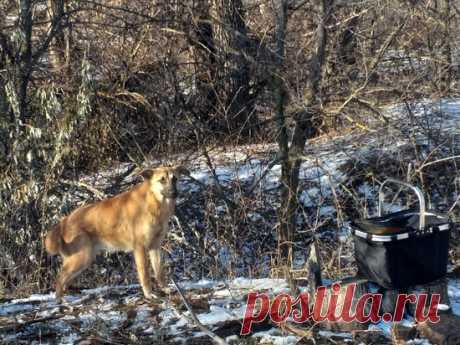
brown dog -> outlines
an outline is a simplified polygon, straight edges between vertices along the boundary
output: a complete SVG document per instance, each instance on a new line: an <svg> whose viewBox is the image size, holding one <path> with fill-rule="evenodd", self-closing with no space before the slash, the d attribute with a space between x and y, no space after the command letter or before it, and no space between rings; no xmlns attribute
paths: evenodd
<svg viewBox="0 0 460 345"><path fill-rule="evenodd" d="M48 253L52 255L60 254L63 258L63 266L56 283L56 297L59 301L72 280L88 267L101 250L133 251L139 278L145 298L152 298L150 275L147 260L148 253L156 280L160 286L164 286L161 258L161 243L168 229L168 220L174 212L177 193L177 177L183 173L188 173L184 167L162 167L143 171L144 182L137 185L130 190L111 198L92 204L80 207L67 216L46 235L45 246Z"/></svg>

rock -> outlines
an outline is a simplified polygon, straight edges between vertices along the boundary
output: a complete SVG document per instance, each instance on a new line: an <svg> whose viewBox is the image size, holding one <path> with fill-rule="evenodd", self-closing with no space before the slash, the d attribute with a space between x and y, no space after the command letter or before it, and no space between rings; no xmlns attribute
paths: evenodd
<svg viewBox="0 0 460 345"><path fill-rule="evenodd" d="M437 323L425 322L417 325L417 329L423 337L425 337L432 343L436 345L460 345L460 316L455 315L451 314L442 315L440 321Z"/></svg>
<svg viewBox="0 0 460 345"><path fill-rule="evenodd" d="M361 331L359 332L355 332L353 335L353 339L355 343L355 344L378 345L393 345L393 344L392 340L387 338L382 332L376 331Z"/></svg>
<svg viewBox="0 0 460 345"><path fill-rule="evenodd" d="M349 279L345 279L340 282L339 283L341 287L340 291L338 294L337 307L334 309L338 312L342 310L345 300L347 288L350 284L355 284L356 286L351 306L351 312L353 313L356 307L359 298L364 294L368 293L368 284L367 280L351 278ZM355 320L350 322L338 321L333 322L326 320L320 323L321 328L332 331L342 332L346 332L350 331L367 329L369 323L361 323ZM330 297L333 289L329 287L326 293L325 301L328 301ZM323 303L322 315L326 314L327 310L328 303Z"/></svg>
<svg viewBox="0 0 460 345"><path fill-rule="evenodd" d="M443 278L430 283L422 285L415 286L409 289L408 292L414 294L418 297L421 294L429 294L425 305L428 308L430 300L432 294L440 294L440 304L450 305L448 294L447 283L447 279ZM410 315L415 315L415 305L411 303L406 303L407 309ZM440 309L439 311L440 314L443 313ZM450 308L447 313L451 312Z"/></svg>
<svg viewBox="0 0 460 345"><path fill-rule="evenodd" d="M393 340L395 344L400 344L402 345L406 343L406 341L410 340L416 337L417 333L417 331L415 327L408 327L398 323L395 323L392 328L392 334Z"/></svg>

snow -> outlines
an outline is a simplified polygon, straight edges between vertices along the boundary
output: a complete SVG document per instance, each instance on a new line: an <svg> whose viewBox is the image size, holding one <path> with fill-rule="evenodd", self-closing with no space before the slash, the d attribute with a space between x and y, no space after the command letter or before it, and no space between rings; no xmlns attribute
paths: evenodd
<svg viewBox="0 0 460 345"><path fill-rule="evenodd" d="M2 305L0 309L0 316L6 316L12 314L16 314L19 312L24 312L29 311L34 309L34 306L30 304L18 305L14 304L14 302L12 302L5 305Z"/></svg>
<svg viewBox="0 0 460 345"><path fill-rule="evenodd" d="M70 334L70 335L63 336L60 340L60 344L63 345L73 345L77 343L80 338L78 335L74 334Z"/></svg>
<svg viewBox="0 0 460 345"><path fill-rule="evenodd" d="M238 343L239 341L239 337L237 335L234 335L226 337L225 341L228 343Z"/></svg>
<svg viewBox="0 0 460 345"><path fill-rule="evenodd" d="M286 291L287 287L288 287L286 281L282 279L271 279L267 278L257 279L252 279L244 277L240 277L233 280L230 284L230 289L246 289L255 291L266 290L270 290L274 293L278 293Z"/></svg>
<svg viewBox="0 0 460 345"><path fill-rule="evenodd" d="M368 330L373 331L378 331L382 332L385 336L390 337L391 337L392 322L384 322L382 321L376 324L371 324L369 325Z"/></svg>
<svg viewBox="0 0 460 345"><path fill-rule="evenodd" d="M310 188L310 189L302 191L299 197L299 202L301 202L304 206L309 207L313 207L313 206L318 204L319 203L320 193L320 189L316 187L315 187Z"/></svg>
<svg viewBox="0 0 460 345"><path fill-rule="evenodd" d="M441 311L446 311L450 309L450 306L445 304L439 304L437 307L438 310Z"/></svg>
<svg viewBox="0 0 460 345"><path fill-rule="evenodd" d="M352 334L351 333L341 332L322 331L321 331L317 332L323 337L329 338L332 337L351 338L352 338Z"/></svg>
<svg viewBox="0 0 460 345"><path fill-rule="evenodd" d="M21 299L16 299L11 301L11 303L18 304L25 303L42 302L51 301L55 299L55 294L53 293L51 293L46 295L32 294L30 297Z"/></svg>
<svg viewBox="0 0 460 345"><path fill-rule="evenodd" d="M406 341L406 344L409 345L431 345L433 344L426 339L415 338L415 339L410 340Z"/></svg>
<svg viewBox="0 0 460 345"><path fill-rule="evenodd" d="M186 289L196 289L213 288L216 286L217 282L212 280L207 279L203 279L196 282L194 282L182 281L180 284L181 288Z"/></svg>
<svg viewBox="0 0 460 345"><path fill-rule="evenodd" d="M58 342L72 344L95 332L114 333L122 328L135 337L140 338L148 336L161 335L186 344L188 338L203 336L191 322L188 311L176 307L169 300L154 304L143 301L139 284L100 287L92 289L82 290L80 294L66 296L63 306L56 303L54 294L34 294L29 297L0 304L1 322L24 322L28 320L55 316L56 320L28 325L16 333L8 332L0 335L0 341L13 341L31 336L46 328L57 334ZM388 135L367 135L355 132L328 140L309 143L306 149L300 172L300 201L313 224L318 218L335 220L337 213L334 197L352 194L354 199L359 200L360 213L375 215L377 189L368 182L360 183L352 192L343 188L351 177L346 175L342 168L349 162L367 163L372 155L387 153L397 155L403 146L412 145L410 135L388 129ZM247 294L251 291L266 292L271 296L289 291L287 283L281 279L247 277L247 270L243 271L245 258L252 258L262 273L269 271L269 259L254 256L254 243L246 243L239 252L223 243L210 241L209 248L216 247L214 258L221 268L231 264L237 275L246 275L230 280L218 277L214 279L186 280L182 274L179 284L185 291L204 299L209 305L209 310L197 312L197 318L211 329L230 321L240 321L244 315ZM279 201L267 192L278 187L281 174L281 164L274 164L265 176L261 177L276 156L277 148L275 143L234 148L224 148L210 153L219 183L236 195L244 188L234 188L235 184L249 186L258 181L258 188L274 209ZM411 106L415 119L421 123L428 121L444 131L457 131L460 127L460 99L446 99L433 102L426 99ZM266 331L254 333L253 337L261 344L297 344L299 337L284 333L278 328L274 327ZM130 164L122 163L118 167L82 178L84 182L103 191L114 175L122 175L130 169ZM192 177L208 187L215 184L214 177L204 158L197 155L190 158L189 163ZM449 306L439 305L440 311L450 307L454 314L460 315L460 279L448 279ZM342 226L332 223L330 231L345 245L350 237L348 229L349 220L345 219ZM405 106L397 105L387 109L385 114L397 124L407 116ZM180 182L179 191L184 194L201 192L203 187L188 179ZM256 208L250 208L246 216L249 221L257 224L267 222L267 216ZM213 211L218 216L225 217L229 212L227 205L217 202ZM347 340L351 338L351 333L340 333L319 331L321 337L341 337ZM369 328L381 330L387 336L391 336L391 324L382 322ZM407 131L415 133L420 143L425 143L426 139L419 129L408 126ZM412 339L408 344L429 345L425 339ZM123 181L126 185L132 184L136 177L132 174ZM191 261L178 261L185 268L197 258L192 256ZM182 256L185 251L177 253L178 244L173 250L172 257ZM429 112L442 113L439 117L426 117ZM389 207L391 211L401 210L402 204ZM158 162L151 159L145 166L156 166ZM302 266L304 258L296 258L297 265ZM226 339L237 342L239 337L235 335ZM351 253L343 253L342 258L351 258ZM299 225L305 224L305 219L298 218ZM301 232L311 227L299 226ZM202 220L194 220L193 228ZM87 199L87 195L81 194L81 200ZM235 257L243 262L231 262ZM433 149L428 142L427 152ZM207 240L213 235L206 233ZM185 239L182 233L178 238Z"/></svg>
<svg viewBox="0 0 460 345"><path fill-rule="evenodd" d="M455 314L460 316L460 279L451 279L449 280L448 289L448 294L451 305L452 311Z"/></svg>
<svg viewBox="0 0 460 345"><path fill-rule="evenodd" d="M89 290L83 290L81 294L68 296L68 300L81 302L57 306L50 294L37 295L0 304L0 315L23 322L31 317L35 318L55 316L56 320L26 326L18 333L6 333L0 335L0 341L13 341L18 337L28 337L43 329L50 329L58 335L59 343L72 343L94 332L109 335L125 327L139 338L162 334L175 340L184 339L184 344L189 337L205 336L197 330L190 318L189 312L184 310L180 311L169 302L165 301L154 305L147 303L141 299L135 285L125 286L107 286ZM288 290L285 280L268 278L256 279L240 277L227 281L214 281L205 279L194 282L189 281L180 283L185 291L193 291L194 296L203 296L210 305L209 311L196 312L198 319L205 325L212 328L229 321L242 319L246 306L245 295L250 291L266 292L272 296ZM257 332L251 335L261 344L295 344L300 338L283 332L279 328L273 327L265 331ZM460 315L460 279L448 279L448 291L452 309L455 314ZM334 337L351 339L351 332L333 332L320 330L319 336L327 338ZM379 330L390 338L392 323L381 323L370 326L369 330ZM430 345L425 339L414 339L410 344ZM123 298L108 297L115 291L123 291ZM71 309L71 314L63 313L62 307ZM96 294L98 298L85 298L89 293ZM413 324L410 320L403 320L408 327ZM129 316L128 310L135 311L135 316ZM78 332L72 324L79 324ZM237 334L230 339L237 342ZM154 321L157 314L158 322Z"/></svg>
<svg viewBox="0 0 460 345"><path fill-rule="evenodd" d="M109 287L109 286L102 287L91 289L86 289L82 290L83 295L84 294L99 295L107 292L114 291L137 289L141 288L139 284L132 284L130 285L124 285L126 286L121 285L113 286Z"/></svg>
<svg viewBox="0 0 460 345"><path fill-rule="evenodd" d="M221 322L233 320L237 320L241 319L244 314L245 306L232 310L218 306L211 306L209 313L204 314L200 314L198 317L199 321L205 325L212 325Z"/></svg>
<svg viewBox="0 0 460 345"><path fill-rule="evenodd" d="M300 338L296 336L283 334L280 330L276 328L269 329L271 330L260 332L253 333L253 337L257 339L259 344L263 344L284 345L292 345L297 344Z"/></svg>

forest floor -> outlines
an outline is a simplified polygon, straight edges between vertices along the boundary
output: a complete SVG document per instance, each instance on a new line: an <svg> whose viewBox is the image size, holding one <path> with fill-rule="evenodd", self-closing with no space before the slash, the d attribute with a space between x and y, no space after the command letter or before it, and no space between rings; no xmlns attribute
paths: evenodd
<svg viewBox="0 0 460 345"><path fill-rule="evenodd" d="M185 164L191 172L191 177L180 183L180 198L166 247L170 271L184 290L199 320L230 343L259 344L308 344L307 340L268 322L259 323L251 336L242 339L239 335L248 292L266 292L272 295L289 291L284 280L269 278L252 278L274 276L271 265L272 253L267 248L276 248L276 237L268 233L276 224L276 208L278 204L280 166L276 161L276 144L260 144L234 148L227 147L170 158ZM460 99L433 102L423 101L409 109L404 106L395 106L384 112L385 120L377 120L366 129L354 130L344 135L314 139L306 148L304 162L301 167L300 200L303 211L298 220L299 228L308 230L297 233L298 243L293 269L302 269L307 256L301 248L309 246L301 239L313 236L322 242L325 282L354 275L353 242L349 230L351 218L375 213L378 183L386 177L404 175L407 161L417 162L415 168L427 170L426 178L429 185L429 202L444 212L455 208L460 180L458 169L447 176L444 164L460 153ZM0 343L119 344L206 344L212 341L195 326L172 284L169 296L149 303L143 299L138 284L121 284L70 292L62 305L56 304L53 293L32 295L21 299L11 296L0 299ZM122 163L113 168L80 178L77 186L69 187L69 199L49 200L70 208L88 201L115 194L133 184L135 176L126 174L133 165ZM391 344L390 326L384 323L370 327L376 332L343 332L315 331L316 344ZM456 272L460 266L458 245L455 241L451 246L448 285L450 307L454 314L460 315L460 279ZM229 230L224 224L215 231L203 232L209 219L232 223L234 219L225 198L213 197L207 190L225 194L228 199L241 205L247 202L239 224ZM427 340L415 338L406 344L430 344ZM95 265L102 274L122 274L116 270L102 269ZM153 159L144 162L146 167L165 162ZM257 197L250 198L244 194L250 188ZM246 239L241 243L235 240L235 232ZM392 210L400 209L404 205L392 205ZM449 190L445 184L455 184L455 188ZM458 211L451 213L458 223ZM377 338L367 339L369 334L376 334ZM118 181L115 190L112 181Z"/></svg>
<svg viewBox="0 0 460 345"><path fill-rule="evenodd" d="M203 344L212 344L211 339L198 329L172 286L169 298L148 303L142 298L139 285L126 285L99 288L86 290L66 296L64 305L57 304L53 294L33 295L27 298L3 302L0 306L0 341L9 344ZM200 322L231 344L270 344L283 345L306 344L299 335L293 334L267 321L253 326L254 333L247 337L240 337L241 324L246 306L246 297L249 292L265 292L272 296L290 290L283 279L259 279L237 278L229 281L218 281L204 280L193 282L184 281L180 284ZM368 336L369 331L343 332L333 332L318 329L313 333L318 344L366 344L363 335ZM460 279L448 279L448 292L453 313L460 316ZM370 343L376 344L376 336L380 335L378 345L391 344L391 324L381 322L368 328L376 332ZM429 341L415 337L409 344L417 344L430 345ZM413 321L408 317L404 321L407 326Z"/></svg>

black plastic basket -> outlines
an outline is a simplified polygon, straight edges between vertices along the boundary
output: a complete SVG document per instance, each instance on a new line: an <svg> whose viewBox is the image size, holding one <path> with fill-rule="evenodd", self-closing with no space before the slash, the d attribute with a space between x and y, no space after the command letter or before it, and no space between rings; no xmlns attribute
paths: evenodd
<svg viewBox="0 0 460 345"><path fill-rule="evenodd" d="M425 200L421 191L415 186L393 179L388 179L381 186L379 192L379 217L365 219L353 222L352 226L355 248L355 256L358 267L358 275L389 289L401 289L430 282L445 276L447 267L448 255L448 246L450 234L450 223L448 217L425 210ZM395 183L410 188L417 194L420 205L419 209L412 209L388 214L383 216L384 186L388 183Z"/></svg>

